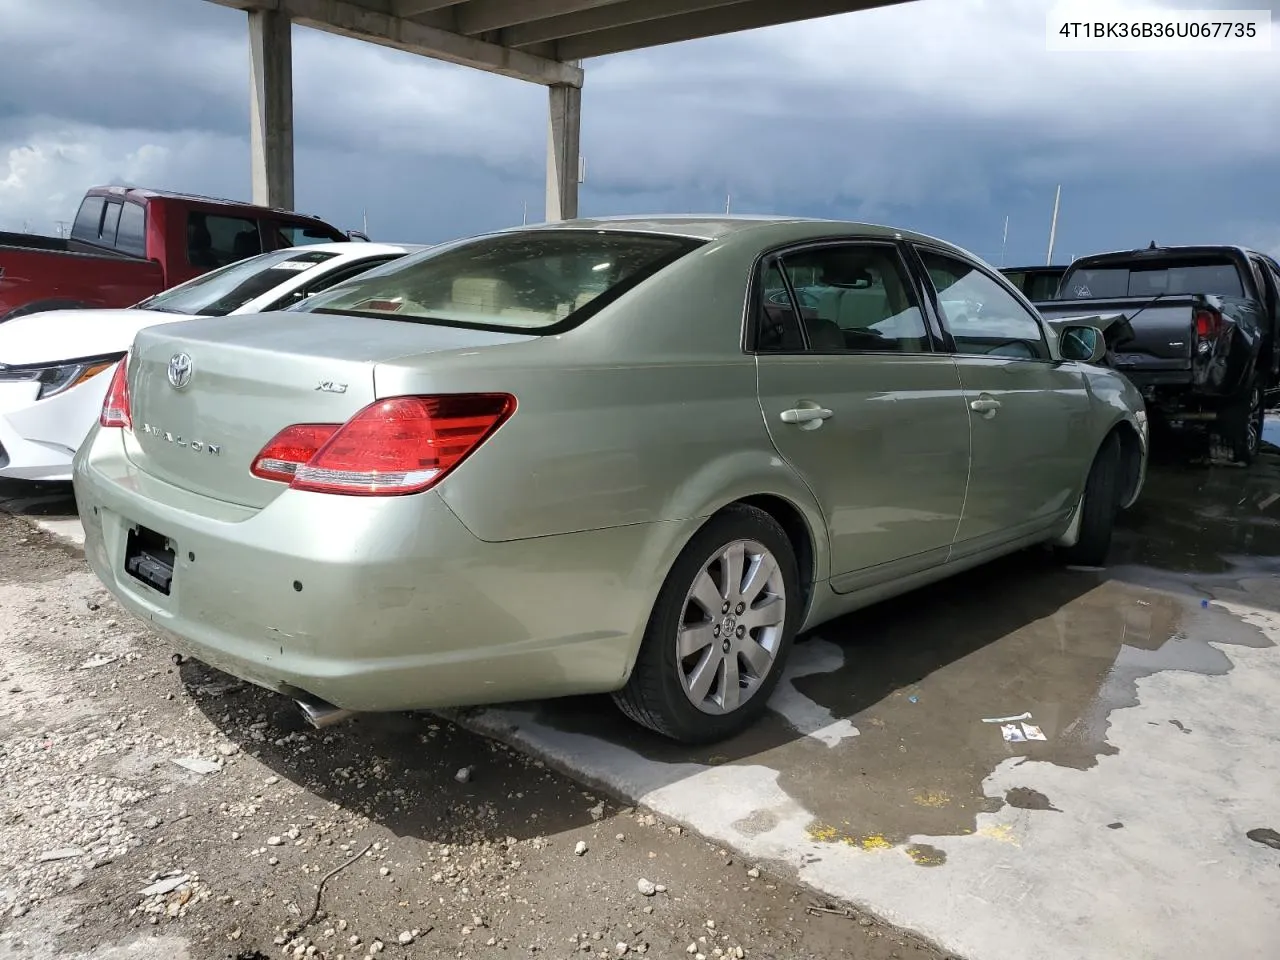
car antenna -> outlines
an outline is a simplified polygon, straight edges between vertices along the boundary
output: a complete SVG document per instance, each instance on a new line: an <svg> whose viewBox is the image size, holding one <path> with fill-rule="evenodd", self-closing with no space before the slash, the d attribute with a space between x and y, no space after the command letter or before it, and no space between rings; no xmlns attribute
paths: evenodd
<svg viewBox="0 0 1280 960"><path fill-rule="evenodd" d="M1156 241L1152 240L1149 245L1148 250L1156 250L1157 246Z"/></svg>

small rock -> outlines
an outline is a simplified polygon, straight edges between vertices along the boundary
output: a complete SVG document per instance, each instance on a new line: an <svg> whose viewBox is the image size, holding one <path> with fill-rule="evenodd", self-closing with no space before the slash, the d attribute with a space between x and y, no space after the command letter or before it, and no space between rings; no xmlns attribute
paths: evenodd
<svg viewBox="0 0 1280 960"><path fill-rule="evenodd" d="M686 949L686 953L691 955L697 953L697 943L690 943Z"/></svg>
<svg viewBox="0 0 1280 960"><path fill-rule="evenodd" d="M225 757L233 756L239 752L239 746L233 743L222 743L217 746L218 753Z"/></svg>
<svg viewBox="0 0 1280 960"><path fill-rule="evenodd" d="M29 908L24 905L20 905L13 907L10 914L12 918L20 918L26 915Z"/></svg>
<svg viewBox="0 0 1280 960"><path fill-rule="evenodd" d="M708 929L714 930L716 926L715 921L711 919L708 919L705 924Z"/></svg>
<svg viewBox="0 0 1280 960"><path fill-rule="evenodd" d="M615 837L616 841L621 842L625 840L625 835L622 833L618 833Z"/></svg>
<svg viewBox="0 0 1280 960"><path fill-rule="evenodd" d="M654 889L656 893L662 894L667 892L667 888L665 885L658 883L660 884L655 884Z"/></svg>
<svg viewBox="0 0 1280 960"><path fill-rule="evenodd" d="M273 835L268 838L266 842L268 846L282 846L284 842L283 837Z"/></svg>
<svg viewBox="0 0 1280 960"><path fill-rule="evenodd" d="M644 914L653 914L654 909L651 905L646 905L643 909Z"/></svg>
<svg viewBox="0 0 1280 960"><path fill-rule="evenodd" d="M640 893L645 896L653 896L657 891L657 885L645 878L640 878L637 882L637 888Z"/></svg>
<svg viewBox="0 0 1280 960"><path fill-rule="evenodd" d="M269 776L264 782L267 786L275 785L279 783L279 778L276 776Z"/></svg>
<svg viewBox="0 0 1280 960"><path fill-rule="evenodd" d="M379 875L383 877L389 876L391 872L390 869L384 866L384 867L379 868Z"/></svg>
<svg viewBox="0 0 1280 960"><path fill-rule="evenodd" d="M585 841L578 841L574 849L575 856L584 856L588 849L586 842Z"/></svg>
<svg viewBox="0 0 1280 960"><path fill-rule="evenodd" d="M616 956L623 956L627 954L629 950L629 945L625 942L618 942L615 947Z"/></svg>
<svg viewBox="0 0 1280 960"><path fill-rule="evenodd" d="M378 939L376 939L370 944L369 949L371 953L378 953L383 951L384 945L382 941Z"/></svg>
<svg viewBox="0 0 1280 960"><path fill-rule="evenodd" d="M758 867L753 867L747 870L747 874L750 878L755 879L760 877L760 871Z"/></svg>
<svg viewBox="0 0 1280 960"><path fill-rule="evenodd" d="M590 808L588 812L593 820L600 820L604 814L604 804L602 800L594 806Z"/></svg>
<svg viewBox="0 0 1280 960"><path fill-rule="evenodd" d="M468 766L460 768L455 775L455 779L460 783L466 784L470 781L473 768Z"/></svg>
<svg viewBox="0 0 1280 960"><path fill-rule="evenodd" d="M413 943L415 938L413 934L409 931L404 931L399 934L398 938L399 944L406 945Z"/></svg>

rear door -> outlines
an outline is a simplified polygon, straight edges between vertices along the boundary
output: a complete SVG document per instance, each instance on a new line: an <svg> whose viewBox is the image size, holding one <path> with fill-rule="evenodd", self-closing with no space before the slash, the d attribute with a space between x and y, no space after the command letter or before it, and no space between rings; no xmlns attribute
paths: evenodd
<svg viewBox="0 0 1280 960"><path fill-rule="evenodd" d="M1075 504L1088 459L1081 456L1090 439L1089 399L1082 371L1076 364L1052 361L1041 320L1000 281L975 263L924 245L914 248L931 282L934 306L941 320L962 382L972 438L972 469L964 510L952 556L956 558L1033 534L1063 518Z"/></svg>
<svg viewBox="0 0 1280 960"><path fill-rule="evenodd" d="M939 337L920 308L920 293L895 244L853 241L811 245L782 252L763 263L753 296L759 396L765 421L777 450L803 477L822 507L830 535L832 588L844 593L945 562L960 519L969 468L969 422L955 360L935 350Z"/></svg>

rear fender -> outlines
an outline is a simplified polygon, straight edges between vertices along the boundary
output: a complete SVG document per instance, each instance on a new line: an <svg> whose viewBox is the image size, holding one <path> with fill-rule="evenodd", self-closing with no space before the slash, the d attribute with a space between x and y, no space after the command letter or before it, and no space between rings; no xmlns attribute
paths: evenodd
<svg viewBox="0 0 1280 960"><path fill-rule="evenodd" d="M730 504L753 497L770 496L784 501L796 510L804 521L813 550L812 579L816 584L830 577L829 540L826 520L815 496L795 471L778 457L764 451L744 450L710 460L671 493L663 509L663 516L706 519Z"/></svg>

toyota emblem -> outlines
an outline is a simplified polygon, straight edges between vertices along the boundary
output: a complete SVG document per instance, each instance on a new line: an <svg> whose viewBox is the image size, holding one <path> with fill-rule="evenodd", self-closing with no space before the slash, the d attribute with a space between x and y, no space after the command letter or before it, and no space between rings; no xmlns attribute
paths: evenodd
<svg viewBox="0 0 1280 960"><path fill-rule="evenodd" d="M177 353L171 357L168 366L167 376L170 384L174 389L183 389L190 383L192 372L192 360L186 353Z"/></svg>

